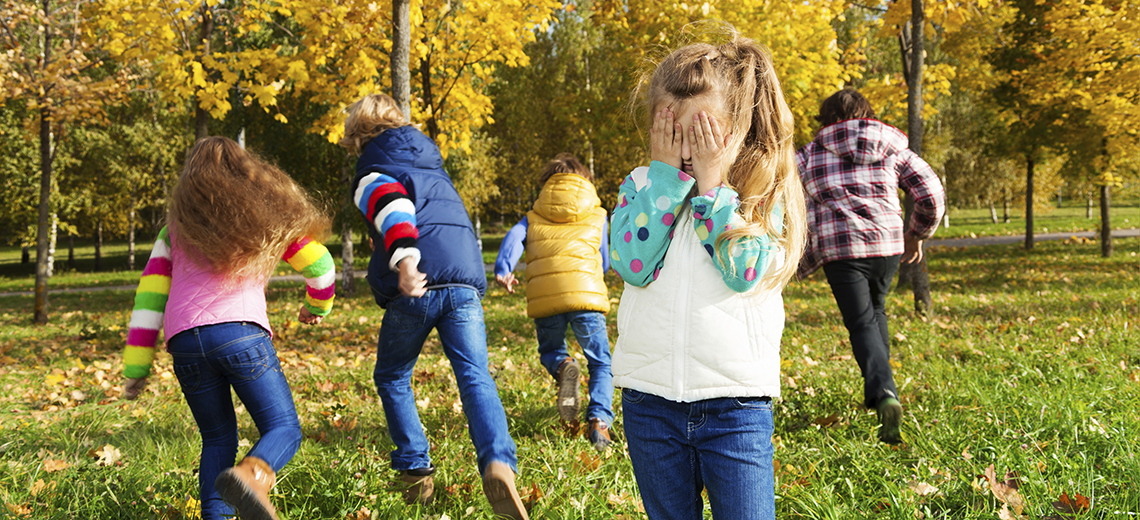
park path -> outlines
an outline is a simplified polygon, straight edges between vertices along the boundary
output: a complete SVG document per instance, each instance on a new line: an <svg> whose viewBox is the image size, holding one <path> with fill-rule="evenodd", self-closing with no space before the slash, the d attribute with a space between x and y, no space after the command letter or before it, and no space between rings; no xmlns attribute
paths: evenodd
<svg viewBox="0 0 1140 520"><path fill-rule="evenodd" d="M925 242L926 248L937 247L964 247L994 245L1018 244L1023 243L1025 239L1024 235L1010 235L1006 236L991 236L968 238L942 239L933 239ZM134 291L138 285L113 286L49 289L49 294L58 293L93 292L102 291ZM1052 233L1035 234L1035 241L1065 240L1073 237L1084 238L1095 238L1099 236L1098 232L1087 232ZM1140 228L1113 230L1112 236L1116 238L1135 237L1140 236ZM285 281L304 281L302 275L293 275L275 276L271 278L271 282ZM15 296L33 296L33 291L18 291L14 292L0 292L0 297ZM359 269L355 273L358 283L365 283L364 278L367 272ZM493 272L493 264L486 264L484 269L488 272ZM525 264L519 264L520 269Z"/></svg>

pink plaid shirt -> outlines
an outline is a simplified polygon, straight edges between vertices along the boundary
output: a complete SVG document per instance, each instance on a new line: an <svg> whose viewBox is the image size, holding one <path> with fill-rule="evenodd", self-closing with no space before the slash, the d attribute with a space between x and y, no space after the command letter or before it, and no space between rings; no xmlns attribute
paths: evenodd
<svg viewBox="0 0 1140 520"><path fill-rule="evenodd" d="M916 202L906 234L922 240L932 236L945 209L942 184L929 165L909 149L907 136L896 128L873 119L851 119L822 128L813 141L797 152L797 164L805 189L809 235L808 245L799 266L798 277L806 277L827 262L849 259L894 256L904 251L903 215L897 191L899 187Z"/></svg>

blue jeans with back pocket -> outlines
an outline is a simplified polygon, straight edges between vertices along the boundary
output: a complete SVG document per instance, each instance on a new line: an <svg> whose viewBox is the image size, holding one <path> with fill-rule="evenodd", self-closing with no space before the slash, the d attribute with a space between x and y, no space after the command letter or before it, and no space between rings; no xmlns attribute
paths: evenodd
<svg viewBox="0 0 1140 520"><path fill-rule="evenodd" d="M233 510L221 499L214 486L215 479L222 471L234 465L238 446L238 429L231 393L231 387L252 417L261 437L246 455L263 459L277 472L295 455L302 439L300 426L290 389L268 332L254 323L231 322L199 327L181 332L170 339L167 347L173 359L173 368L202 437L199 479L203 520L212 520L234 515Z"/></svg>

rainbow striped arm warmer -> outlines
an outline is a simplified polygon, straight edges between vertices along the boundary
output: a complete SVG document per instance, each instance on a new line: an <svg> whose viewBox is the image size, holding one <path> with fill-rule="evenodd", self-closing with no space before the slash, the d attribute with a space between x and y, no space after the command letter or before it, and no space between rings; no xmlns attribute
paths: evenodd
<svg viewBox="0 0 1140 520"><path fill-rule="evenodd" d="M410 257L418 264L421 255L417 247L418 233L414 202L409 196L404 186L393 177L373 171L359 180L354 191L354 201L358 208L383 237L384 247L389 256L389 268L395 272L400 261Z"/></svg>
<svg viewBox="0 0 1140 520"><path fill-rule="evenodd" d="M168 230L164 227L158 235L136 292L135 302L131 316L127 338L127 342L123 355L124 366L123 375L128 378L144 378L149 375L155 352L155 345L162 325L166 304L170 294L172 268L171 259L171 251Z"/></svg>
<svg viewBox="0 0 1140 520"><path fill-rule="evenodd" d="M322 244L307 237L303 237L287 247L283 259L305 277L307 286L306 307L314 316L326 316L331 310L335 295L335 265L330 253Z"/></svg>

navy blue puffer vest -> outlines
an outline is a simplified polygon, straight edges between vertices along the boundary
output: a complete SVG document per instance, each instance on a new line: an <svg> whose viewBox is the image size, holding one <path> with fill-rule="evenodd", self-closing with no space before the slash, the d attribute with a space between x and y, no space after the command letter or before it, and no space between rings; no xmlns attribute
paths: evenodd
<svg viewBox="0 0 1140 520"><path fill-rule="evenodd" d="M366 144L356 164L356 174L351 189L355 192L357 184L364 176L377 171L395 178L403 185L414 202L419 236L417 246L421 253L419 270L426 275L428 287L465 286L474 287L482 298L486 290L486 275L474 230L465 207L443 165L439 149L431 139L413 126L406 126L385 131ZM401 295L398 288L398 274L388 268L389 256L378 231L370 221L367 228L376 246L369 262L368 279L377 303L382 307Z"/></svg>

